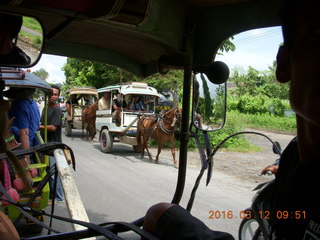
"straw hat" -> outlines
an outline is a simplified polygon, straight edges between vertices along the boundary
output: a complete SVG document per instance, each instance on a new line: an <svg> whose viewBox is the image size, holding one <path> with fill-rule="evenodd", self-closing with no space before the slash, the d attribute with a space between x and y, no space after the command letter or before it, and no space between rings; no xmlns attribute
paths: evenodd
<svg viewBox="0 0 320 240"><path fill-rule="evenodd" d="M34 88L24 88L14 87L10 87L10 89L6 91L3 92L3 95L8 98L11 99L17 100L21 99L25 99L29 98L34 94L36 89Z"/></svg>

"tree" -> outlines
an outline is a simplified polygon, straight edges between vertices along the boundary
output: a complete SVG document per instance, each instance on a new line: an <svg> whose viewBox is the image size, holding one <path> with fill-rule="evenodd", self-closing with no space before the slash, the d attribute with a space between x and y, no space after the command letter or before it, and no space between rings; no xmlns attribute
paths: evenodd
<svg viewBox="0 0 320 240"><path fill-rule="evenodd" d="M63 68L66 78L66 82L64 88L67 89L76 86L89 86L99 88L109 85L114 84L119 82L121 77L122 82L137 81L139 78L128 72L113 66L85 60L71 58L67 58L67 62Z"/></svg>
<svg viewBox="0 0 320 240"><path fill-rule="evenodd" d="M63 89L68 89L74 86L89 86L99 88L113 84L121 82L143 81L154 87L159 91L168 89L173 90L173 94L176 96L182 96L183 76L183 70L173 70L164 75L159 74L155 74L143 80L128 72L124 70L120 70L119 68L109 65L98 63L92 61L72 58L67 58L67 62L63 68L66 77L66 81L64 85ZM226 52L235 50L235 46L230 40L226 40L221 46L220 51L225 51Z"/></svg>
<svg viewBox="0 0 320 240"><path fill-rule="evenodd" d="M49 74L45 69L41 68L37 70L32 73L37 76L46 81L47 77L48 79Z"/></svg>
<svg viewBox="0 0 320 240"><path fill-rule="evenodd" d="M223 52L229 53L227 52L231 51L231 52L235 51L236 47L231 41L231 39L232 41L234 37L231 37L231 38L224 41L221 45L219 50L221 51L217 53L220 55L223 55Z"/></svg>
<svg viewBox="0 0 320 240"><path fill-rule="evenodd" d="M265 71L261 71L257 70L250 66L246 72L242 68L237 68L233 69L233 73L229 80L230 82L234 82L236 84L236 88L231 91L238 96L248 95L255 96L263 95L270 98L289 99L289 84L278 83L275 76L276 62L274 62L272 66L269 66L269 69Z"/></svg>
<svg viewBox="0 0 320 240"><path fill-rule="evenodd" d="M204 121L208 123L210 123L210 117L212 116L212 112L214 108L213 107L211 99L210 92L207 82L207 81L202 73L201 75L200 73L200 77L202 81L202 85L204 93L204 105L203 103L204 112L203 110L204 115L202 116Z"/></svg>

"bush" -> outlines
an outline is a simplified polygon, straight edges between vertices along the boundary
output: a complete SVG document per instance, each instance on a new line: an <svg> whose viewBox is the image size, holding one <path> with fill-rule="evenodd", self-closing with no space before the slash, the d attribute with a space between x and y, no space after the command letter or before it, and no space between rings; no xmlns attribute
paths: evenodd
<svg viewBox="0 0 320 240"><path fill-rule="evenodd" d="M270 109L273 114L277 116L284 116L284 113L285 107L281 100L279 99L272 99L272 102L271 109Z"/></svg>
<svg viewBox="0 0 320 240"><path fill-rule="evenodd" d="M237 110L242 113L253 114L260 114L269 112L269 110L271 103L270 99L265 96L251 96L246 94L241 96L240 95L239 100L237 106Z"/></svg>
<svg viewBox="0 0 320 240"><path fill-rule="evenodd" d="M228 94L230 95L227 95L227 111L238 110L237 107L239 101L239 97L232 95Z"/></svg>
<svg viewBox="0 0 320 240"><path fill-rule="evenodd" d="M227 103L227 107L228 111L239 111L240 113L251 114L262 114L271 113L277 116L284 116L284 111L287 107L284 101L277 98L268 98L268 97L264 95L258 96L253 96L245 94L239 97L233 96L228 96Z"/></svg>

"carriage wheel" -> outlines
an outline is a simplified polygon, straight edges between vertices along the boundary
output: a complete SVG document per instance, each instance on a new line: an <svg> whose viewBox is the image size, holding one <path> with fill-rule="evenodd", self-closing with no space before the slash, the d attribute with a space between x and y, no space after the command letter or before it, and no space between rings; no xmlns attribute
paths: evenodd
<svg viewBox="0 0 320 240"><path fill-rule="evenodd" d="M239 236L239 240L244 240L248 239L257 240L264 239L260 229L258 223L254 218L253 212L251 212L250 216L252 216L252 218L244 218L240 224L239 229L239 233L238 231Z"/></svg>
<svg viewBox="0 0 320 240"><path fill-rule="evenodd" d="M67 121L65 123L65 135L67 136L71 136L72 130L71 122Z"/></svg>
<svg viewBox="0 0 320 240"><path fill-rule="evenodd" d="M113 137L112 137L107 129L105 129L101 132L100 141L101 151L105 153L111 152L113 144Z"/></svg>

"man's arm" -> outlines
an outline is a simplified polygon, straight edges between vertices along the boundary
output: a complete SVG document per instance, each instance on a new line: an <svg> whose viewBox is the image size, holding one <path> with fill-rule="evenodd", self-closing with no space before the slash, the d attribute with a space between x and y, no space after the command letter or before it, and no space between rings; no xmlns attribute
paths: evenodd
<svg viewBox="0 0 320 240"><path fill-rule="evenodd" d="M47 131L50 132L55 132L57 130L57 126L55 125L47 125ZM44 125L40 125L39 129L42 130L44 130Z"/></svg>
<svg viewBox="0 0 320 240"><path fill-rule="evenodd" d="M19 132L19 136L22 148L22 149L26 149L30 148L29 137L29 129L27 128L23 128L25 129L20 129Z"/></svg>
<svg viewBox="0 0 320 240"><path fill-rule="evenodd" d="M20 129L19 132L19 136L21 144L22 149L28 149L30 148L29 133L29 129L27 128L23 128L25 129ZM29 155L25 155L26 160L29 165L30 162L30 157Z"/></svg>
<svg viewBox="0 0 320 240"><path fill-rule="evenodd" d="M112 106L114 110L120 110L120 107L118 107L115 101L112 101Z"/></svg>
<svg viewBox="0 0 320 240"><path fill-rule="evenodd" d="M56 131L58 126L60 126L61 122L62 112L60 108L55 108L53 113L51 117L48 116L48 120L47 131L50 132L54 132ZM39 129L42 130L44 129L44 125L42 124L40 124Z"/></svg>

